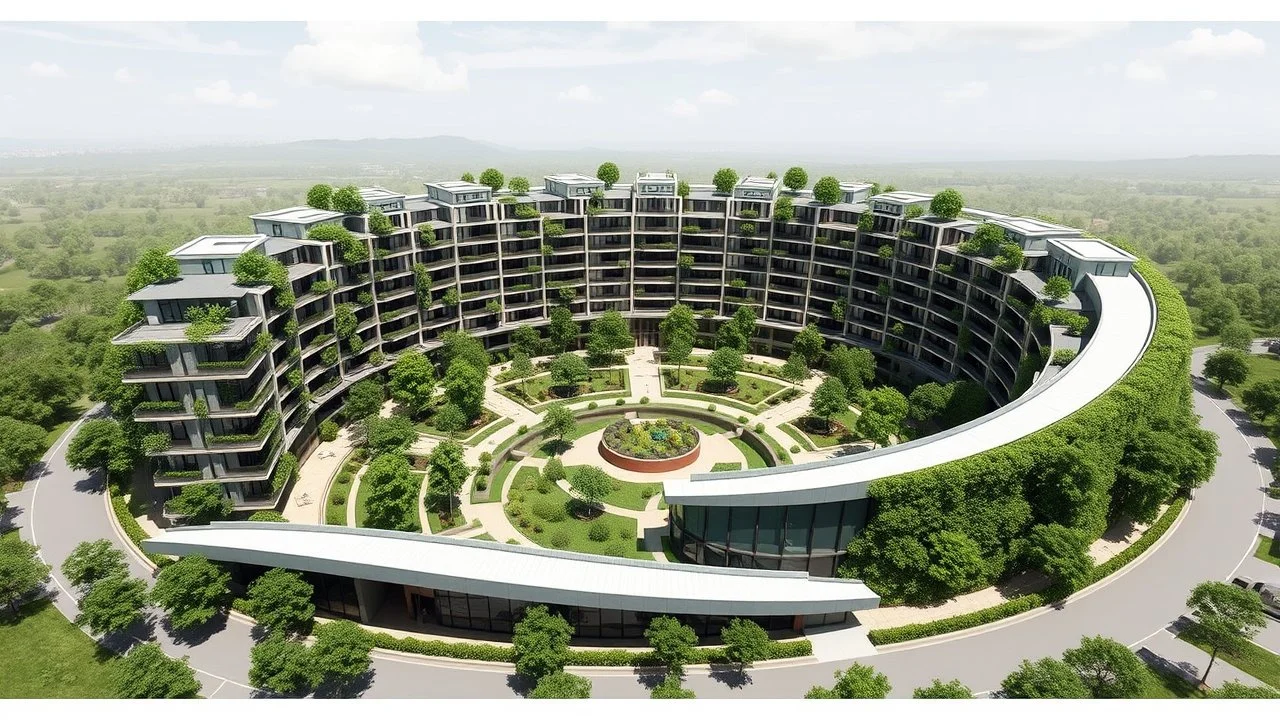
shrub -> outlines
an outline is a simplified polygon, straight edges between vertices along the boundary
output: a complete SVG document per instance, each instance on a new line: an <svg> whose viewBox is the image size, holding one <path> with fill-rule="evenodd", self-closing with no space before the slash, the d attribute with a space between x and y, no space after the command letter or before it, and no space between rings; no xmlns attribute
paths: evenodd
<svg viewBox="0 0 1280 720"><path fill-rule="evenodd" d="M625 399L621 398L618 398L615 403L615 405L620 406L625 404Z"/></svg>
<svg viewBox="0 0 1280 720"><path fill-rule="evenodd" d="M761 433L765 432L765 427L763 423L759 422L754 426L754 432Z"/></svg>
<svg viewBox="0 0 1280 720"><path fill-rule="evenodd" d="M564 503L549 499L537 499L532 506L532 511L534 515L549 522L562 522L568 519L568 513Z"/></svg>
<svg viewBox="0 0 1280 720"><path fill-rule="evenodd" d="M801 452L802 448L797 444L792 444L789 449L791 453L797 453Z"/></svg>
<svg viewBox="0 0 1280 720"><path fill-rule="evenodd" d="M518 427L517 432L518 435L522 435L527 433L529 429L527 425L522 424Z"/></svg>
<svg viewBox="0 0 1280 720"><path fill-rule="evenodd" d="M550 544L556 548L564 548L569 546L571 539L567 531L563 530L558 530L550 537ZM534 532L539 532L536 528Z"/></svg>
<svg viewBox="0 0 1280 720"><path fill-rule="evenodd" d="M715 412L716 410L716 405L712 404L710 404L706 407L708 411Z"/></svg>
<svg viewBox="0 0 1280 720"><path fill-rule="evenodd" d="M610 538L609 528L603 522L593 522L588 531L588 536L592 541L602 542Z"/></svg>
<svg viewBox="0 0 1280 720"><path fill-rule="evenodd" d="M643 405L647 404L650 402L649 397L645 396L640 399L639 403Z"/></svg>
<svg viewBox="0 0 1280 720"><path fill-rule="evenodd" d="M339 431L338 425L331 420L324 420L319 427L319 437L322 442L330 442L336 439Z"/></svg>
<svg viewBox="0 0 1280 720"><path fill-rule="evenodd" d="M625 557L627 549L626 546L620 543L613 543L606 547L602 552L603 555L613 557Z"/></svg>
<svg viewBox="0 0 1280 720"><path fill-rule="evenodd" d="M749 422L749 420L748 416L742 415L738 417L738 422L741 423L745 424Z"/></svg>

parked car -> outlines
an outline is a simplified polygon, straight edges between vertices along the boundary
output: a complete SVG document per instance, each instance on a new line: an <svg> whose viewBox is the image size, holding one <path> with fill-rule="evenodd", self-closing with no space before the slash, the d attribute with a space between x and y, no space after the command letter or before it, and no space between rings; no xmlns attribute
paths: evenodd
<svg viewBox="0 0 1280 720"><path fill-rule="evenodd" d="M1258 593L1262 601L1264 611L1273 617L1280 619L1280 586L1260 581L1255 581L1248 577L1241 576L1233 579L1232 584L1250 591Z"/></svg>

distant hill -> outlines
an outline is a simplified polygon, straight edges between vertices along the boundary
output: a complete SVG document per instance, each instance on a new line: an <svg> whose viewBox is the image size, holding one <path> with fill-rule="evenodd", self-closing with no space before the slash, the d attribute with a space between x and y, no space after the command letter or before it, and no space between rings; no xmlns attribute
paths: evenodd
<svg viewBox="0 0 1280 720"><path fill-rule="evenodd" d="M1192 156L1183 158L1097 161L1051 160L873 163L858 163L856 151L762 152L669 150L623 151L595 148L572 150L526 150L452 135L417 138L344 140L318 139L272 144L205 145L152 151L98 152L37 157L0 157L0 176L80 175L85 176L148 173L192 177L237 177L360 178L395 177L420 179L456 177L466 171L477 174L486 167L497 167L510 175L524 175L535 181L544 174L559 171L593 172L598 163L610 159L620 166L624 179L636 171L672 169L697 182L709 181L716 168L730 165L744 175L784 171L790 164L804 164L812 179L827 173L844 178L927 176L942 178L955 174L1001 176L1092 176L1096 178L1125 179L1280 182L1280 155ZM31 142L0 138L0 150L30 147Z"/></svg>

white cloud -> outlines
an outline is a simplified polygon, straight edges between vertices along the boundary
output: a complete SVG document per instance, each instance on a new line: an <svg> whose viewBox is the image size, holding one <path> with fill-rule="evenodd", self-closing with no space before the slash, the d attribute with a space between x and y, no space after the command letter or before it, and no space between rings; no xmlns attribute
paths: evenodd
<svg viewBox="0 0 1280 720"><path fill-rule="evenodd" d="M370 113L374 108L372 104L362 103L357 104L351 104L347 106L347 109L352 112L361 113Z"/></svg>
<svg viewBox="0 0 1280 720"><path fill-rule="evenodd" d="M27 74L34 77L47 78L60 78L67 77L67 73L56 63L46 63L39 61L33 61L26 69Z"/></svg>
<svg viewBox="0 0 1280 720"><path fill-rule="evenodd" d="M218 80L207 86L197 88L189 95L176 98L179 102L189 102L197 104L254 109L262 109L271 107L276 104L274 100L258 96L255 92L250 91L237 93L232 90L229 82L225 80Z"/></svg>
<svg viewBox="0 0 1280 720"><path fill-rule="evenodd" d="M1167 78L1163 65L1154 60L1146 58L1138 58L1129 62L1125 68L1125 74L1128 79L1140 82L1165 82Z"/></svg>
<svg viewBox="0 0 1280 720"><path fill-rule="evenodd" d="M150 23L109 22L80 24L79 29L89 31L90 35L68 33L48 29L48 26L0 25L0 32L25 35L53 41L92 46L148 50L164 50L187 53L222 55L265 55L264 51L242 48L237 41L206 42L202 40L183 23Z"/></svg>
<svg viewBox="0 0 1280 720"><path fill-rule="evenodd" d="M118 83L125 84L131 84L138 81L138 77L132 74L127 67L121 67L116 70L113 75L114 80Z"/></svg>
<svg viewBox="0 0 1280 720"><path fill-rule="evenodd" d="M446 72L435 57L428 56L418 34L418 25L412 22L366 23L312 23L307 23L308 43L295 45L284 58L283 67L285 74L304 84L332 86L347 89L375 89L408 92L438 92L464 89L467 85L467 68L459 62L452 71Z"/></svg>
<svg viewBox="0 0 1280 720"><path fill-rule="evenodd" d="M727 92L716 89L709 89L702 92L699 96L698 101L704 104L731 105L737 103L737 98Z"/></svg>
<svg viewBox="0 0 1280 720"><path fill-rule="evenodd" d="M588 103L598 101L599 97L593 93L589 86L583 84L579 84L558 93L559 99L575 102Z"/></svg>
<svg viewBox="0 0 1280 720"><path fill-rule="evenodd" d="M1210 88L1206 88L1196 91L1196 97L1202 101L1209 102L1215 100L1218 96L1217 90Z"/></svg>
<svg viewBox="0 0 1280 720"><path fill-rule="evenodd" d="M1185 57L1213 59L1235 57L1260 56L1265 53L1266 43L1261 39L1247 32L1237 29L1221 34L1216 34L1209 28L1198 28L1191 31L1185 39L1176 41L1170 45L1170 50Z"/></svg>
<svg viewBox="0 0 1280 720"><path fill-rule="evenodd" d="M697 105L683 98L678 98L666 108L667 113L677 117L693 117L699 115L699 109Z"/></svg>
<svg viewBox="0 0 1280 720"><path fill-rule="evenodd" d="M987 96L990 87L986 81L968 81L957 86L946 89L943 93L943 97L946 101L953 102L963 102L975 100Z"/></svg>

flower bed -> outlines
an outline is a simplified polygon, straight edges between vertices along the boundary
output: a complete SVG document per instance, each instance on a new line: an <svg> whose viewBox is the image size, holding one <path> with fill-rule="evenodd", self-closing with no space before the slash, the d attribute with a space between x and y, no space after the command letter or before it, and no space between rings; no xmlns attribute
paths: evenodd
<svg viewBox="0 0 1280 720"><path fill-rule="evenodd" d="M700 435L697 429L682 420L665 419L634 421L625 419L619 420L606 427L599 448L600 454L610 463L621 468L638 472L664 472L688 466L698 459L700 451Z"/></svg>

